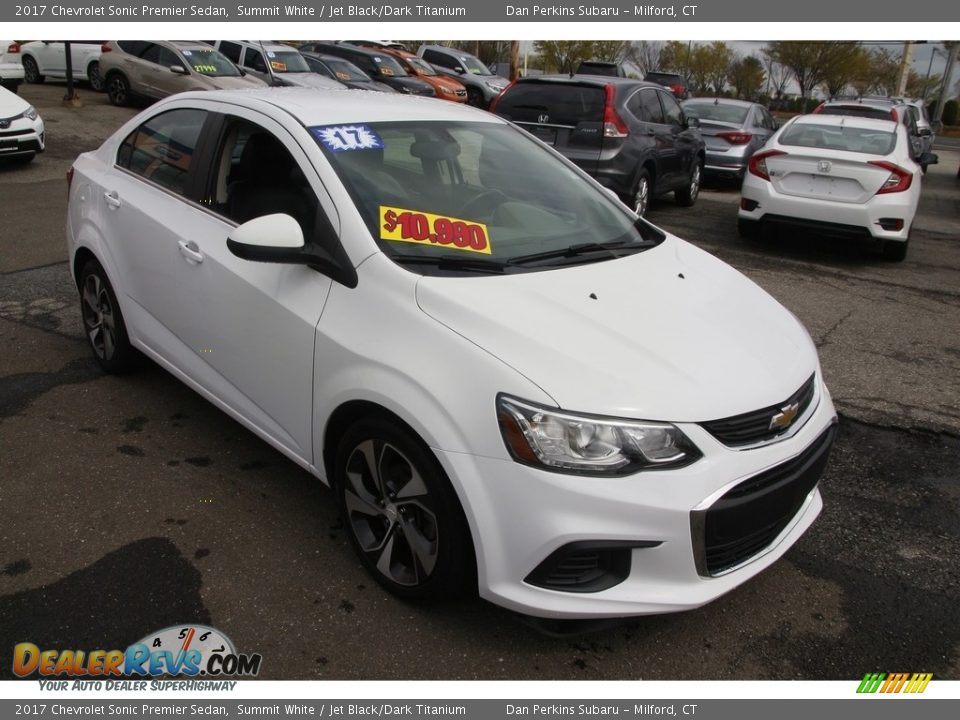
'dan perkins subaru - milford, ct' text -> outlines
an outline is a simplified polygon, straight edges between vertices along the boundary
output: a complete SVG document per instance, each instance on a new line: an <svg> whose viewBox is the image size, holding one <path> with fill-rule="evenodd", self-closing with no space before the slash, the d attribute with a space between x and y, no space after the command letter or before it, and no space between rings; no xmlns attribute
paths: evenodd
<svg viewBox="0 0 960 720"><path fill-rule="evenodd" d="M677 6L636 5L624 8L608 6L588 5L576 5L521 6L505 5L506 16L519 17L568 17L601 16L618 17L622 16L653 17L676 17L680 15L687 17L695 16L698 5L683 5L678 12Z"/></svg>

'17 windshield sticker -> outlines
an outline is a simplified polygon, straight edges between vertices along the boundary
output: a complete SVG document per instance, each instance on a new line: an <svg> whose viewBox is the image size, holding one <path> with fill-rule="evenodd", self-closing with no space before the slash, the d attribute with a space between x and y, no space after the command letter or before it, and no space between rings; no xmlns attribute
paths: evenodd
<svg viewBox="0 0 960 720"><path fill-rule="evenodd" d="M486 225L461 219L386 206L380 206L380 237L386 240L436 246L490 255L491 251Z"/></svg>
<svg viewBox="0 0 960 720"><path fill-rule="evenodd" d="M384 146L381 139L372 129L365 125L342 125L338 126L318 127L310 129L315 137L329 150L333 152L373 149L382 149Z"/></svg>

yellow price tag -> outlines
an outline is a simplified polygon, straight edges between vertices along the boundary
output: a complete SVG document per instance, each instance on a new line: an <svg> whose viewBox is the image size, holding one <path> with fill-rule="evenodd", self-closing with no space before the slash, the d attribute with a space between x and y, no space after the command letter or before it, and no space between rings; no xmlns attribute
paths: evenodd
<svg viewBox="0 0 960 720"><path fill-rule="evenodd" d="M436 246L489 255L491 251L486 225L461 219L388 206L380 206L380 228L381 238L386 240Z"/></svg>

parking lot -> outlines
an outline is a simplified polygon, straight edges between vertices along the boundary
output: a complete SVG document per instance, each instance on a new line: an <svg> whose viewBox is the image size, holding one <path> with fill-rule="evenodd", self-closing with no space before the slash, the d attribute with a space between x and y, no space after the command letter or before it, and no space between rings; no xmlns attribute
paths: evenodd
<svg viewBox="0 0 960 720"><path fill-rule="evenodd" d="M574 625L532 627L524 619L481 601L445 606L410 605L385 594L359 565L338 519L333 495L299 468L153 364L128 377L100 373L82 336L78 303L65 256L66 170L78 153L93 149L137 110L111 107L104 96L82 89L82 109L60 107L64 86L56 83L21 87L47 123L47 151L28 166L0 166L0 619L0 679L10 677L12 645L25 640L47 647L120 648L156 629L189 621L210 623L232 638L239 651L263 653L263 678L293 679L855 679L870 671L933 672L936 678L960 679L960 383L960 146L938 145L940 163L928 172L907 258L903 263L886 263L872 247L799 234L747 243L736 235L737 188L710 187L690 209L662 200L652 205L648 219L724 259L763 287L800 318L818 345L823 370L841 418L840 435L821 486L826 508L818 521L781 562L719 601L687 614L626 620L576 635Z"/></svg>

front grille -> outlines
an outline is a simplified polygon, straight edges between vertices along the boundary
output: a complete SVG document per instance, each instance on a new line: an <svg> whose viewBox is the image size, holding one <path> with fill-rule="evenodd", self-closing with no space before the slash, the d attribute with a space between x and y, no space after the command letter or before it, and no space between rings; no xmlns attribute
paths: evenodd
<svg viewBox="0 0 960 720"><path fill-rule="evenodd" d="M13 137L27 135L31 134L35 131L31 128L20 128L22 129L0 131L0 137Z"/></svg>
<svg viewBox="0 0 960 720"><path fill-rule="evenodd" d="M525 578L525 582L539 587L566 592L589 593L605 590L618 584L629 576L633 548L650 548L660 546L660 541L580 541L567 544L556 550L544 560Z"/></svg>
<svg viewBox="0 0 960 720"><path fill-rule="evenodd" d="M767 548L790 523L802 507L806 499L816 486L825 468L837 426L832 425L800 455L740 483L727 492L708 509L691 513L691 523L697 568L701 575L710 576L717 575L748 560Z"/></svg>
<svg viewBox="0 0 960 720"><path fill-rule="evenodd" d="M701 423L708 432L725 445L735 447L755 444L773 439L796 426L796 420L785 428L771 426L771 420L785 408L797 404L796 419L801 418L810 405L815 393L815 375L812 375L795 393L781 403L758 410L722 419Z"/></svg>

